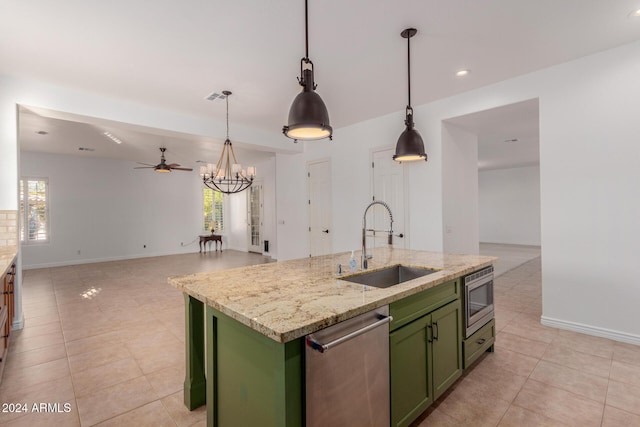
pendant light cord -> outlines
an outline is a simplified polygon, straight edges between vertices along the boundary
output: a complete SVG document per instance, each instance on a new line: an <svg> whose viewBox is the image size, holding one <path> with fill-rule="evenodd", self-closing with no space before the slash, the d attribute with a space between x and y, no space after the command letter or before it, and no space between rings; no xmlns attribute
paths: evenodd
<svg viewBox="0 0 640 427"><path fill-rule="evenodd" d="M411 77L410 56L410 40L411 36L407 37L408 55L407 54L408 62L407 60L408 66L407 70L408 74L408 105L410 108L411 104Z"/></svg>
<svg viewBox="0 0 640 427"><path fill-rule="evenodd" d="M305 0L305 58L308 63L309 57L309 47L308 26L308 0Z"/></svg>
<svg viewBox="0 0 640 427"><path fill-rule="evenodd" d="M225 99L226 99L226 139L229 140L229 114L228 101L229 95L227 95Z"/></svg>

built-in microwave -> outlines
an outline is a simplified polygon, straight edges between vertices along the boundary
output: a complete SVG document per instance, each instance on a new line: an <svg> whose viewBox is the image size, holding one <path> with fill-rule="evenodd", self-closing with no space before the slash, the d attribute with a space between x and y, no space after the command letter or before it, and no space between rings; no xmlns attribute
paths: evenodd
<svg viewBox="0 0 640 427"><path fill-rule="evenodd" d="M464 277L464 296L465 324L465 338L469 337L488 322L494 317L493 280L493 267L490 266Z"/></svg>

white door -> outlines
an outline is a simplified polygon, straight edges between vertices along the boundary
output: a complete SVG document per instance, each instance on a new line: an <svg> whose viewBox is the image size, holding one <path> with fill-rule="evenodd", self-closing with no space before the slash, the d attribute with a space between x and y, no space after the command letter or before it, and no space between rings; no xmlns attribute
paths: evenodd
<svg viewBox="0 0 640 427"><path fill-rule="evenodd" d="M261 233L262 223L262 211L263 207L262 184L254 183L247 191L247 213L248 235L248 248L249 252L253 252L262 253L262 237Z"/></svg>
<svg viewBox="0 0 640 427"><path fill-rule="evenodd" d="M404 166L398 162L393 161L394 149L386 149L372 152L372 195L374 200L383 201L388 204L393 214L393 246L397 248L407 248L408 244L405 213L405 201ZM380 206L375 206L370 209L371 216L368 215L368 221L373 220L374 230L389 230L389 219L386 210ZM376 233L375 246L387 245L386 234Z"/></svg>
<svg viewBox="0 0 640 427"><path fill-rule="evenodd" d="M309 252L310 256L316 256L328 254L332 252L332 243L331 216L332 212L331 185L331 169L329 160L308 163L308 196L309 238Z"/></svg>

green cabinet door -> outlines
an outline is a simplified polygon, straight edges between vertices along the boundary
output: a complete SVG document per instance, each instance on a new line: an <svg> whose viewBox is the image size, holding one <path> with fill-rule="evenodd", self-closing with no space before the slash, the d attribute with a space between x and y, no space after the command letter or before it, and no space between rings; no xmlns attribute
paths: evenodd
<svg viewBox="0 0 640 427"><path fill-rule="evenodd" d="M461 305L460 300L447 304L447 305L431 313L432 337L433 391L433 398L436 399L451 385L462 375L462 343L460 337L462 328Z"/></svg>
<svg viewBox="0 0 640 427"><path fill-rule="evenodd" d="M430 316L427 315L416 320L390 334L390 377L391 399L391 427L407 426L433 402L431 384L431 367L428 341L431 335L430 328Z"/></svg>

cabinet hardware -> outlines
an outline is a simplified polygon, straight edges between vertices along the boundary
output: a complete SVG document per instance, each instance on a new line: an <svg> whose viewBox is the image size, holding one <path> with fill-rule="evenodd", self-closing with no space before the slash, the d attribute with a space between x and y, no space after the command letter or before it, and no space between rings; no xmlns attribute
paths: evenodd
<svg viewBox="0 0 640 427"><path fill-rule="evenodd" d="M477 340L477 344L481 345L482 344L487 340L484 338L480 338L482 339Z"/></svg>
<svg viewBox="0 0 640 427"><path fill-rule="evenodd" d="M430 336L429 332L432 328L432 325L428 325L426 331L427 338L427 342L432 343L433 341L433 339L431 337L433 334Z"/></svg>
<svg viewBox="0 0 640 427"><path fill-rule="evenodd" d="M329 232L329 230L327 229L322 231L324 232L322 233L324 233L328 234Z"/></svg>
<svg viewBox="0 0 640 427"><path fill-rule="evenodd" d="M433 340L436 341L438 340L439 332L438 328L438 324L437 322L433 322L433 329L434 333Z"/></svg>

